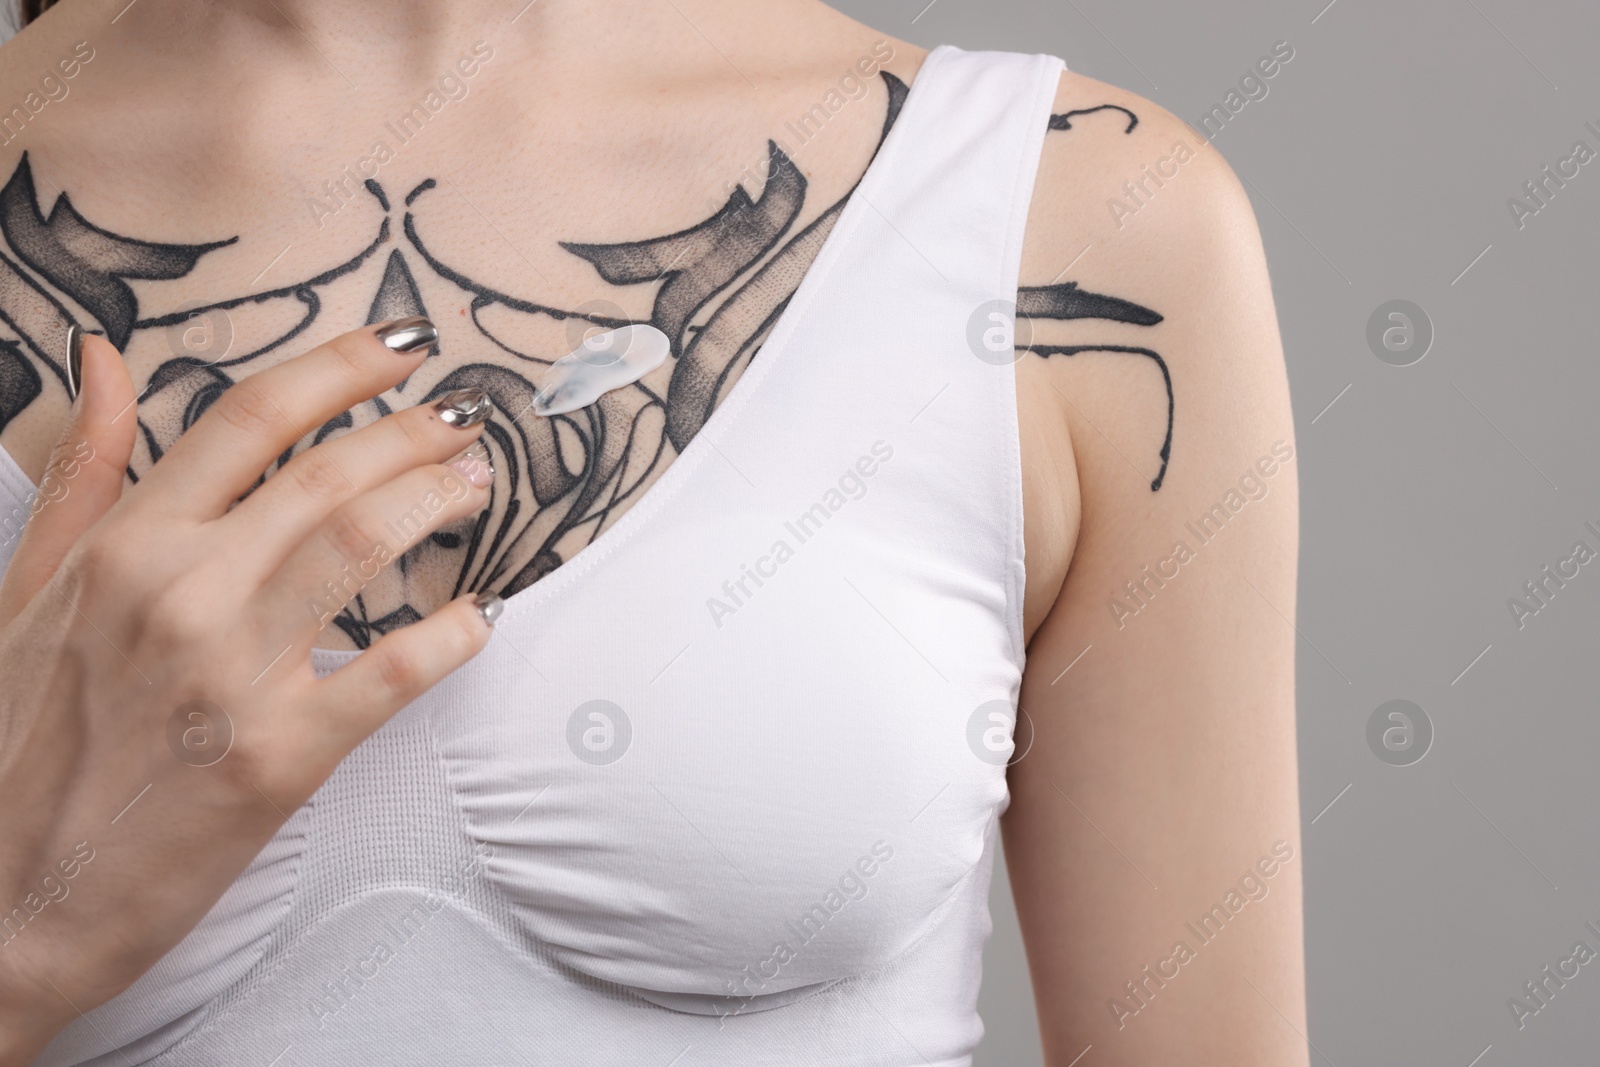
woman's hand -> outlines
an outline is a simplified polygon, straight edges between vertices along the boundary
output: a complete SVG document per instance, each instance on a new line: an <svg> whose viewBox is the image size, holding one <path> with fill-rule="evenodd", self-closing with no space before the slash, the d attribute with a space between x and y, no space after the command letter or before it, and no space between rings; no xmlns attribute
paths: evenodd
<svg viewBox="0 0 1600 1067"><path fill-rule="evenodd" d="M311 796L346 754L393 714L486 645L499 600L462 597L420 622L386 636L346 667L319 681L308 655L320 629L387 563L438 528L473 514L487 504L488 463L464 451L476 442L490 402L474 390L403 411L303 452L241 502L273 460L330 418L406 379L438 337L426 320L411 319L352 333L232 386L133 488L123 491L124 471L134 445L133 386L116 349L97 336L84 339L80 395L41 486L41 500L0 586L0 1031L0 1065L25 1064L68 1022L126 988L191 930L294 810Z"/></svg>

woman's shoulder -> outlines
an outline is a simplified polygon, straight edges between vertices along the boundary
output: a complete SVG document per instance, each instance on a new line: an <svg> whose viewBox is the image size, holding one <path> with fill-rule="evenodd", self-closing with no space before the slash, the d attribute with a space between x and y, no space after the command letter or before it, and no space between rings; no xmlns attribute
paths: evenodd
<svg viewBox="0 0 1600 1067"><path fill-rule="evenodd" d="M1253 210L1242 183L1205 134L1139 94L1066 71L1053 103L1030 207L1021 268L1018 344L1030 351L1018 363L1019 389L1044 398L1031 403L1039 470L1033 471L1035 513L1050 514L1046 493L1068 498L1059 510L1072 527L1049 538L1081 557L1079 532L1097 528L1115 537L1146 537L1151 526L1181 530L1185 513L1279 440L1292 440L1286 378L1267 269Z"/></svg>
<svg viewBox="0 0 1600 1067"><path fill-rule="evenodd" d="M1023 272L1061 270L1066 262L1055 259L1071 245L1073 254L1090 246L1082 265L1087 269L1114 269L1155 250L1173 251L1172 242L1195 243L1244 226L1254 230L1254 216L1247 196L1233 170L1205 134L1153 101L1127 90L1069 70L1062 72L1048 125L1029 217ZM1143 274L1156 265L1146 258Z"/></svg>
<svg viewBox="0 0 1600 1067"><path fill-rule="evenodd" d="M1022 259L1023 317L1037 312L1029 339L1038 348L1100 343L1153 353L1144 362L1159 363L1166 393L1151 426L1168 445L1151 480L1157 491L1176 456L1167 455L1181 437L1210 434L1225 415L1236 415L1237 386L1243 379L1278 382L1284 375L1270 284L1257 219L1243 184L1207 136L1166 109L1137 94L1074 72L1063 72L1052 109L1030 207ZM1140 418L1120 405L1104 414L1110 423ZM1218 343L1237 330L1253 343L1233 346Z"/></svg>

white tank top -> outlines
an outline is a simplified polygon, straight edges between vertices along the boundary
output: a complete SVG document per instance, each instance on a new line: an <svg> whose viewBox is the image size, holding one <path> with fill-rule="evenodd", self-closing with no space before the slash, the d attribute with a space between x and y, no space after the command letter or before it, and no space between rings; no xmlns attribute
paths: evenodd
<svg viewBox="0 0 1600 1067"><path fill-rule="evenodd" d="M347 1067L350 1063L499 1065L966 1064L983 1031L976 1010L995 829L1008 795L987 712L1015 706L1023 670L1023 535L1013 366L978 356L991 302L1015 300L1026 214L1062 62L1051 57L941 49L928 56L890 133L759 355L682 455L619 521L553 573L511 598L487 649L365 741L294 815L193 932L131 987L60 1033L36 1064ZM0 497L22 509L33 487L8 458L0 460ZM317 651L318 670L333 671L358 653Z"/></svg>

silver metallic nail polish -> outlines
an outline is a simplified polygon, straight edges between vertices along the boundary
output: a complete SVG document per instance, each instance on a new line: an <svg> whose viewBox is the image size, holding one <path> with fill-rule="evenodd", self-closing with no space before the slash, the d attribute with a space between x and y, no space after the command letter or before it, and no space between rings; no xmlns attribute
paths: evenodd
<svg viewBox="0 0 1600 1067"><path fill-rule="evenodd" d="M446 394L433 404L442 421L459 429L466 429L480 425L487 420L494 410L494 406L487 393L480 389L460 389Z"/></svg>
<svg viewBox="0 0 1600 1067"><path fill-rule="evenodd" d="M390 322L378 329L376 336L391 350L407 354L413 353L425 347L430 347L439 341L438 329L427 319L420 316L412 316Z"/></svg>
<svg viewBox="0 0 1600 1067"><path fill-rule="evenodd" d="M76 323L69 323L67 330L66 339L67 357L66 361L67 377L66 383L70 399L76 400L81 391L83 332Z"/></svg>
<svg viewBox="0 0 1600 1067"><path fill-rule="evenodd" d="M485 624L492 627L503 612L505 604L504 600L498 595L485 590L474 597L474 604Z"/></svg>

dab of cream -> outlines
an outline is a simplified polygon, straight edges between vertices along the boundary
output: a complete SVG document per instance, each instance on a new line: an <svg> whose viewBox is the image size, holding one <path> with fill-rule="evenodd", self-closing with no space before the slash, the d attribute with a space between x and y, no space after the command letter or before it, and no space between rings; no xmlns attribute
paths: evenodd
<svg viewBox="0 0 1600 1067"><path fill-rule="evenodd" d="M651 325L637 324L588 337L580 347L552 364L531 406L537 416L551 416L574 411L594 403L604 393L636 382L666 361L670 351L670 341L663 332Z"/></svg>

